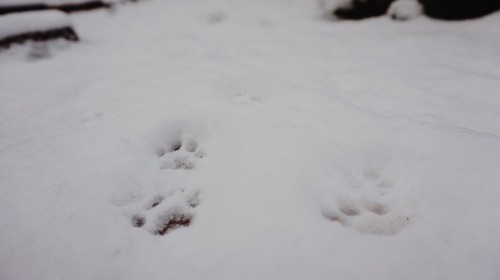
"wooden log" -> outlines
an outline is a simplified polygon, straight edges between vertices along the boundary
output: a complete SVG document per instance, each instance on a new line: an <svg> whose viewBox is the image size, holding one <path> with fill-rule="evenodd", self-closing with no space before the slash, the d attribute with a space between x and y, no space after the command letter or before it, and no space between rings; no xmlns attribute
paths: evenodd
<svg viewBox="0 0 500 280"><path fill-rule="evenodd" d="M2 15L12 13L22 12L31 11L44 10L49 9L49 6L43 3L32 3L34 4L29 4L9 5L1 5L0 3L0 15Z"/></svg>
<svg viewBox="0 0 500 280"><path fill-rule="evenodd" d="M83 11L105 8L111 8L111 4L98 0L91 0L78 3L70 3L66 4L50 5L42 2L40 3L23 4L9 5L0 4L0 15L12 13L32 11L38 11L42 10L55 9L68 13Z"/></svg>
<svg viewBox="0 0 500 280"><path fill-rule="evenodd" d="M16 44L22 44L28 41L45 41L57 39L64 39L70 41L77 41L79 40L78 36L74 30L70 27L64 27L62 28L54 29L42 31L36 31L13 35L0 39L0 49L8 49L11 45Z"/></svg>
<svg viewBox="0 0 500 280"><path fill-rule="evenodd" d="M68 13L83 11L89 10L100 9L104 8L107 9L111 8L111 5L102 1L90 1L78 3L74 3L48 6L53 9L57 9L65 12Z"/></svg>

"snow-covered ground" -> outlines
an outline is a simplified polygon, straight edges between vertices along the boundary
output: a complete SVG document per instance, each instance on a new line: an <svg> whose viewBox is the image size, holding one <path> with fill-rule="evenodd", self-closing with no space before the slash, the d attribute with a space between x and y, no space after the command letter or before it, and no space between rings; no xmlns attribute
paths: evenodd
<svg viewBox="0 0 500 280"><path fill-rule="evenodd" d="M158 0L123 6L114 13L100 11L71 15L82 42L75 44L49 43L50 57L37 60L27 59L32 48L27 45L0 52L0 280L42 279L372 279L467 279L500 280L500 17L498 13L479 20L455 23L434 21L422 17L402 24L382 17L358 22L334 22L323 19L320 2L303 0ZM159 234L170 218L190 225Z"/></svg>

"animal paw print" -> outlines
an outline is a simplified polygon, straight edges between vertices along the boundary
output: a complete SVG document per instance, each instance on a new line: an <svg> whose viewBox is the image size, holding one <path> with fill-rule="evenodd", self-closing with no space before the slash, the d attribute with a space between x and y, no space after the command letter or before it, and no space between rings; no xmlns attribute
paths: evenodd
<svg viewBox="0 0 500 280"><path fill-rule="evenodd" d="M128 207L124 214L130 219L130 224L136 228L143 228L151 233L155 235L164 235L176 229L189 226L194 218L194 210L200 203L200 192L195 192L187 194L184 189L178 189L167 195L157 195L137 203Z"/></svg>
<svg viewBox="0 0 500 280"><path fill-rule="evenodd" d="M353 228L362 233L384 235L393 235L398 233L406 227L410 222L410 216L407 215L396 206L392 205L381 198L360 196L356 198L341 196L336 201L335 206L330 209L324 209L323 214L326 218L332 221L337 222L344 226Z"/></svg>
<svg viewBox="0 0 500 280"><path fill-rule="evenodd" d="M369 157L366 164L356 172L349 171L343 173L342 180L345 186L335 191L333 201L328 202L328 206L323 208L323 215L328 219L332 221L337 222L344 226L354 228L360 232L370 234L391 235L396 234L403 230L411 221L411 205L408 204L406 198L402 197L398 191L390 169L390 159L385 156L378 155Z"/></svg>
<svg viewBox="0 0 500 280"><path fill-rule="evenodd" d="M157 155L160 160L160 169L181 170L190 170L195 168L197 161L205 156L205 154L199 147L198 143L193 139L189 139L187 140L176 140L168 143L167 147L161 148L157 151Z"/></svg>

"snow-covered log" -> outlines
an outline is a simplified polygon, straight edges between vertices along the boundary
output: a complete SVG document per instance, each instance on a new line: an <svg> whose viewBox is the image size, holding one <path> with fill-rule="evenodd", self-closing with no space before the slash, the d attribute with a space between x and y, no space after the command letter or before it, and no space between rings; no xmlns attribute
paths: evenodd
<svg viewBox="0 0 500 280"><path fill-rule="evenodd" d="M110 8L111 4L106 1L97 0L55 1L35 1L18 1L6 2L0 3L0 15L18 12L22 12L40 10L57 9L68 13L81 11L98 9L103 8Z"/></svg>
<svg viewBox="0 0 500 280"><path fill-rule="evenodd" d="M67 3L56 5L52 5L49 7L63 11L68 13L81 11L98 9L105 8L109 8L112 6L111 5L105 2L101 1L97 0L99 1L83 1L71 3Z"/></svg>
<svg viewBox="0 0 500 280"><path fill-rule="evenodd" d="M54 10L47 10L49 11L44 11L17 13L7 15L0 17L0 48L6 48L15 43L22 43L29 40L38 41L43 41L61 38L71 41L78 41L78 37L76 33L72 28L72 24L68 16L62 12Z"/></svg>

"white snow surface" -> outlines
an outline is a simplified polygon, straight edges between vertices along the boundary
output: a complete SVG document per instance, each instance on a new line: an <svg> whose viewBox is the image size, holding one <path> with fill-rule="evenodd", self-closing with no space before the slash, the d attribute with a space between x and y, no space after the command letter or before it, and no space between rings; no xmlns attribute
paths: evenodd
<svg viewBox="0 0 500 280"><path fill-rule="evenodd" d="M7 15L0 16L0 39L13 35L17 35L30 32L39 31L44 31L63 28L72 26L71 20L65 13L54 10L48 10L44 11L39 11L7 14Z"/></svg>
<svg viewBox="0 0 500 280"><path fill-rule="evenodd" d="M422 18L402 23L384 17L355 22L325 21L320 2L301 0L156 0L124 6L112 14L102 11L71 15L82 42L62 47L50 46L53 56L39 60L25 60L27 46L12 48L0 54L0 280L53 279L379 279L468 279L499 280L500 272L500 13L475 21L443 22ZM175 213L192 217L190 225L156 236L161 220ZM139 216L145 225L133 227Z"/></svg>

